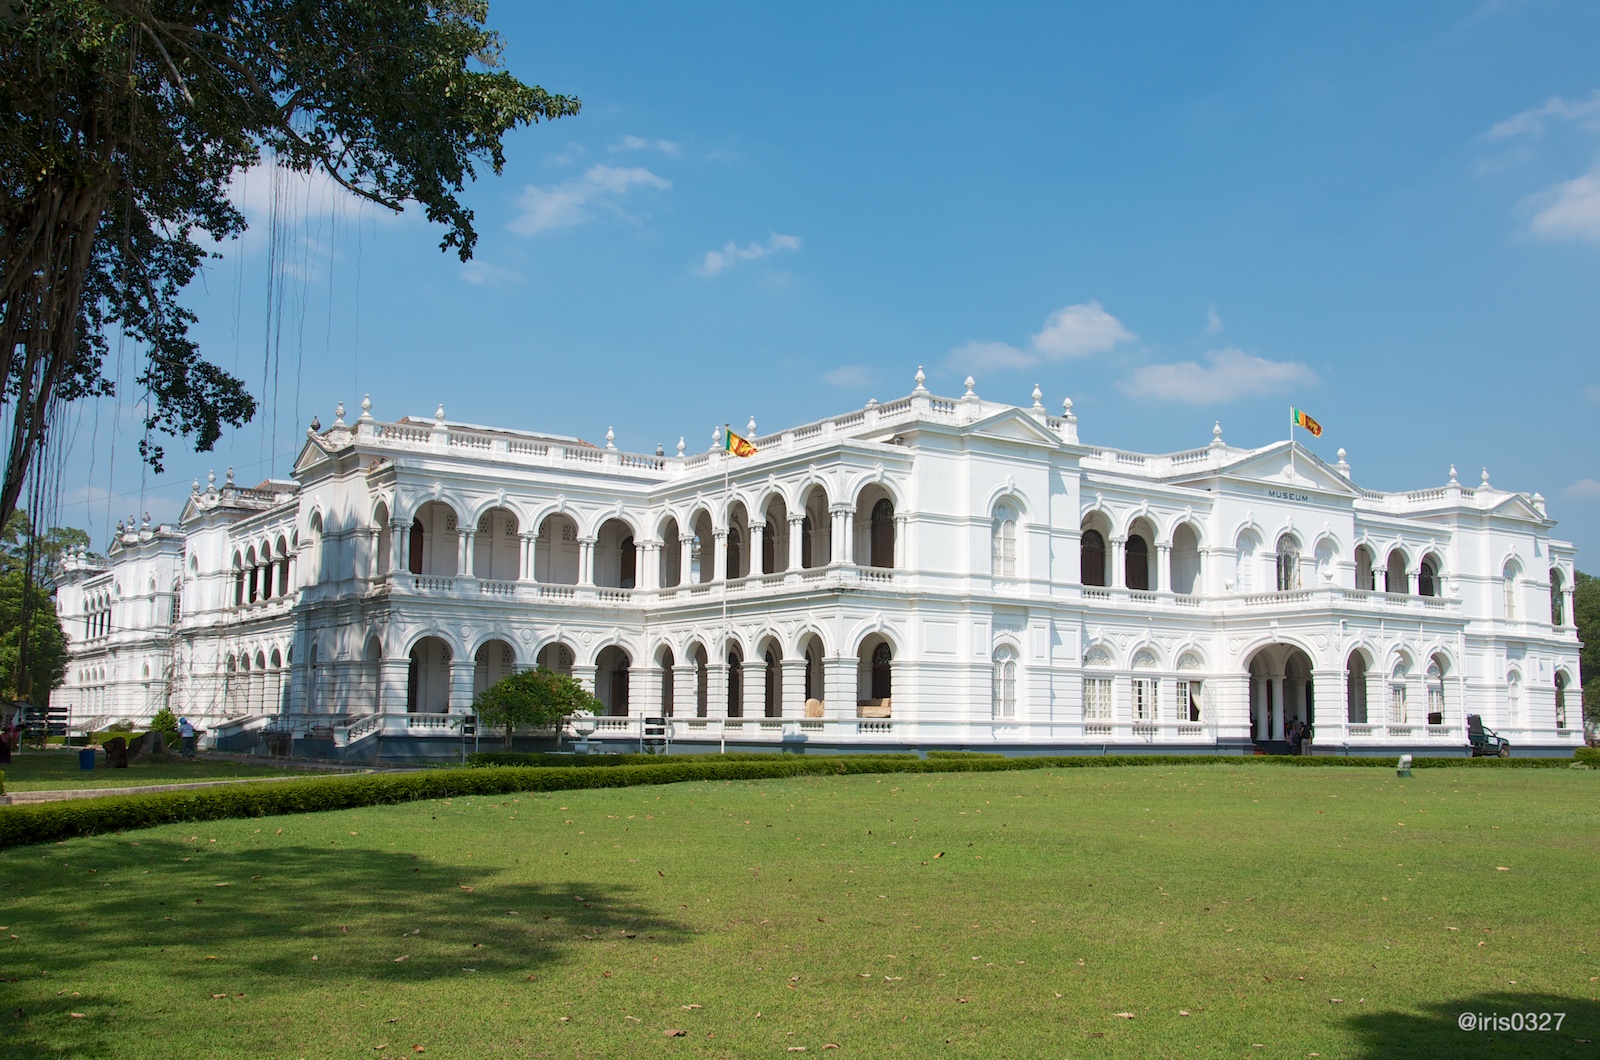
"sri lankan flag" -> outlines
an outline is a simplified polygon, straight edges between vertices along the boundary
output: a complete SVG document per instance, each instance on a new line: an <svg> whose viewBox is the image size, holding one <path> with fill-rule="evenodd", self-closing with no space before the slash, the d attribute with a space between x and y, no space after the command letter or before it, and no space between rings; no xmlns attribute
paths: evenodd
<svg viewBox="0 0 1600 1060"><path fill-rule="evenodd" d="M757 448L745 438L731 431L731 428L725 427L725 450L737 457L749 457L756 454Z"/></svg>
<svg viewBox="0 0 1600 1060"><path fill-rule="evenodd" d="M1322 430L1320 423L1307 414L1295 407L1291 408L1293 424L1310 432L1313 437L1320 437Z"/></svg>

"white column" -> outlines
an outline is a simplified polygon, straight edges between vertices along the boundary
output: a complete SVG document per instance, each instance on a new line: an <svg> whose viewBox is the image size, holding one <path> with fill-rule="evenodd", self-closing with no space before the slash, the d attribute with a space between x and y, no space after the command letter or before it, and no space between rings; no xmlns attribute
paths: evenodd
<svg viewBox="0 0 1600 1060"><path fill-rule="evenodd" d="M765 659L757 654L746 660L743 672L743 706L744 716L748 718L765 717Z"/></svg>
<svg viewBox="0 0 1600 1060"><path fill-rule="evenodd" d="M404 524L398 520L391 520L389 526L391 534L389 572L402 572L408 570L409 551L408 547L410 528L410 524ZM294 584L293 571L291 566L291 585Z"/></svg>
<svg viewBox="0 0 1600 1060"><path fill-rule="evenodd" d="M678 718L691 718L697 715L697 679L696 666L690 662L673 665L671 677L673 690L673 715Z"/></svg>
<svg viewBox="0 0 1600 1060"><path fill-rule="evenodd" d="M1110 537L1107 542L1111 547L1110 566L1111 566L1109 586L1113 588L1126 588L1126 564L1125 555L1126 539L1121 537Z"/></svg>
<svg viewBox="0 0 1600 1060"><path fill-rule="evenodd" d="M725 718L727 714L728 669L725 654L718 656L714 655L708 665L707 716L711 718Z"/></svg>
<svg viewBox="0 0 1600 1060"><path fill-rule="evenodd" d="M592 664L575 664L572 668L572 676L580 685L592 694L596 694L597 686L596 682L597 676L597 667Z"/></svg>
<svg viewBox="0 0 1600 1060"><path fill-rule="evenodd" d="M579 586L595 586L594 571L594 546L597 539L590 537L584 537L578 539L579 549Z"/></svg>
<svg viewBox="0 0 1600 1060"><path fill-rule="evenodd" d="M903 569L907 562L907 553L905 537L906 533L907 519L903 514L896 512L894 519L894 535L891 562L894 569Z"/></svg>
<svg viewBox="0 0 1600 1060"><path fill-rule="evenodd" d="M1284 739L1284 702L1285 678L1281 676L1273 676L1269 678L1270 694L1270 714L1271 720L1270 739L1280 741Z"/></svg>
<svg viewBox="0 0 1600 1060"><path fill-rule="evenodd" d="M719 581L725 580L727 576L727 547L728 533L726 528L714 528L714 551L712 581ZM702 565L704 562L704 555L702 555Z"/></svg>
<svg viewBox="0 0 1600 1060"><path fill-rule="evenodd" d="M831 559L833 563L850 564L854 562L853 551L853 510L847 506L837 505L831 509L832 521ZM812 553L815 559L815 547Z"/></svg>
<svg viewBox="0 0 1600 1060"><path fill-rule="evenodd" d="M474 697L475 660L469 659L453 659L449 664L450 683L449 706L451 710L460 709L465 710L471 707Z"/></svg>
<svg viewBox="0 0 1600 1060"><path fill-rule="evenodd" d="M826 705L827 716L837 718L852 718L856 716L857 698L857 660L854 656L827 657L823 661L823 681L825 694L821 697Z"/></svg>
<svg viewBox="0 0 1600 1060"><path fill-rule="evenodd" d="M529 581L533 580L533 568L537 537L537 532L519 532L519 551L518 580Z"/></svg>
<svg viewBox="0 0 1600 1060"><path fill-rule="evenodd" d="M636 544L635 570L636 574L636 588L644 590L653 590L659 588L659 568L662 545L657 541L647 541Z"/></svg>
<svg viewBox="0 0 1600 1060"><path fill-rule="evenodd" d="M805 679L806 659L802 656L798 658L784 658L780 663L782 678L781 698L782 704L782 715L786 718L803 718L805 713Z"/></svg>
<svg viewBox="0 0 1600 1060"><path fill-rule="evenodd" d="M692 535L685 534L681 536L678 543L680 551L679 572L679 586L692 584L695 580L693 576L693 551L694 539Z"/></svg>
<svg viewBox="0 0 1600 1060"><path fill-rule="evenodd" d="M468 577L473 576L474 572L472 568L473 550L473 542L475 531L462 527L457 532L458 539L457 556L457 577Z"/></svg>
<svg viewBox="0 0 1600 1060"><path fill-rule="evenodd" d="M767 527L765 521L751 521L749 525L750 531L750 553L748 567L748 574L755 575L764 573L764 559L766 531Z"/></svg>
<svg viewBox="0 0 1600 1060"><path fill-rule="evenodd" d="M1251 713L1253 724L1254 740L1267 740L1269 729L1268 686L1265 679L1252 675L1249 679L1249 693Z"/></svg>
<svg viewBox="0 0 1600 1060"><path fill-rule="evenodd" d="M788 558L787 569L792 571L801 569L802 563L802 551L804 535L804 524L805 516L803 512L798 515L790 515L788 521L789 534L788 543Z"/></svg>
<svg viewBox="0 0 1600 1060"><path fill-rule="evenodd" d="M1157 591L1165 593L1171 591L1171 544L1157 544Z"/></svg>

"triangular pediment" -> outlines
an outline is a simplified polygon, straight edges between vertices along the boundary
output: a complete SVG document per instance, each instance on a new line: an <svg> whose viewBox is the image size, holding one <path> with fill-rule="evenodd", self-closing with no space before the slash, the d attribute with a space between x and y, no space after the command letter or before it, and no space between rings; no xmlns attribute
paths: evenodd
<svg viewBox="0 0 1600 1060"><path fill-rule="evenodd" d="M1289 493L1315 493L1347 498L1356 498L1360 491L1336 469L1311 452L1298 445L1294 445L1291 462L1291 443L1286 441L1241 456L1202 477L1216 476L1249 481L1270 489L1280 489Z"/></svg>
<svg viewBox="0 0 1600 1060"><path fill-rule="evenodd" d="M962 432L967 435L985 438L1038 445L1058 446L1062 439L1022 409L1008 408L970 424Z"/></svg>
<svg viewBox="0 0 1600 1060"><path fill-rule="evenodd" d="M312 468L326 461L329 455L327 450L320 444L320 439L313 435L308 437L292 468L293 477L299 478L303 472Z"/></svg>

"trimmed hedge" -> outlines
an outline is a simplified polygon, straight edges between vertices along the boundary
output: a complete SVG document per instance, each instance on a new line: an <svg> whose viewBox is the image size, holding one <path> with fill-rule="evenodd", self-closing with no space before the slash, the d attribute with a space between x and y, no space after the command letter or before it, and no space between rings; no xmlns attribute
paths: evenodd
<svg viewBox="0 0 1600 1060"><path fill-rule="evenodd" d="M1600 767L1600 747L1583 746L1576 749L1573 758L1578 762L1584 763L1594 767Z"/></svg>
<svg viewBox="0 0 1600 1060"><path fill-rule="evenodd" d="M5 784L4 786L5 775L3 771L0 771L0 795L5 794Z"/></svg>
<svg viewBox="0 0 1600 1060"><path fill-rule="evenodd" d="M737 759L715 755L657 756L645 764L618 764L610 768L501 766L497 768L430 770L400 774L374 774L71 800L0 808L0 848L177 822L292 814L462 796L669 784L690 781L724 781L836 774L988 772L1053 768L1111 768L1127 766L1226 765L1250 764L1394 769L1394 758L1271 756L1118 755L1096 756L984 757L850 756L759 754ZM1413 768L1566 768L1572 759L1416 758Z"/></svg>
<svg viewBox="0 0 1600 1060"><path fill-rule="evenodd" d="M931 750L926 753L929 760L947 759L960 760L1005 758L1005 756L998 753L951 750Z"/></svg>
<svg viewBox="0 0 1600 1060"><path fill-rule="evenodd" d="M577 755L542 752L476 752L467 756L467 766L473 768L514 766L519 767L610 767L624 765L654 765L674 762L689 757L714 758L725 761L769 761L797 757L779 752L735 752L713 755L675 755L631 753ZM909 753L866 755L879 760L898 760L921 761L920 756Z"/></svg>

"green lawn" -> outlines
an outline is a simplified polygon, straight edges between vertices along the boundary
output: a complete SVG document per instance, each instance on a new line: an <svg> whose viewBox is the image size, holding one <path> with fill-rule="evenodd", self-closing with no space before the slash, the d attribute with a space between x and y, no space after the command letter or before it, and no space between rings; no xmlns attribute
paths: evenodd
<svg viewBox="0 0 1600 1060"><path fill-rule="evenodd" d="M80 770L78 748L65 750L26 750L13 753L11 763L0 766L7 792L131 787L219 780L246 780L285 776L318 775L307 771L247 765L218 760L175 761L165 762L131 760L127 769L106 768L104 753L97 753L93 771Z"/></svg>
<svg viewBox="0 0 1600 1060"><path fill-rule="evenodd" d="M1406 781L1385 770L1207 766L813 778L463 799L301 816L183 825L0 852L1 950L0 1040L7 1056L403 1056L677 1056L835 1055L842 1056L1596 1056L1600 1028L1600 773L1575 770L1427 770ZM1462 1033L1458 1012L1565 1011L1560 1033Z"/></svg>

